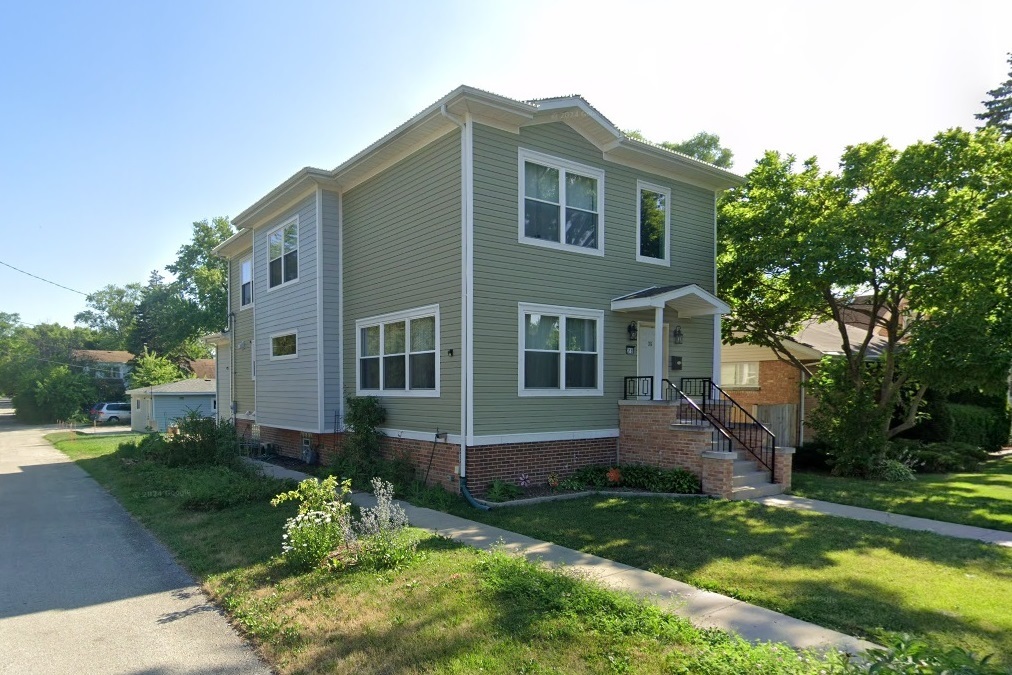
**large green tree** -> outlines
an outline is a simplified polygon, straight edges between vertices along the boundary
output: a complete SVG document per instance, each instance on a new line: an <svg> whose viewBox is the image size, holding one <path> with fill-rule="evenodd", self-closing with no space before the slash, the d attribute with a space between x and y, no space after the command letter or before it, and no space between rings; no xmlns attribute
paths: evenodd
<svg viewBox="0 0 1012 675"><path fill-rule="evenodd" d="M186 377L181 368L169 359L159 356L154 352L146 350L134 360L129 378L131 388L137 388L158 385L178 381Z"/></svg>
<svg viewBox="0 0 1012 675"><path fill-rule="evenodd" d="M984 127L992 127L998 129L1006 140L1012 138L1012 53L1008 53L1008 63L1010 67L1009 78L996 88L987 92L989 98L981 102L985 108L984 112L975 115L976 119L984 121Z"/></svg>
<svg viewBox="0 0 1012 675"><path fill-rule="evenodd" d="M125 349L128 336L135 323L134 311L141 298L141 283L132 283L125 286L106 285L103 289L88 295L86 301L88 309L80 312L74 316L75 323L84 325L98 332L101 337L101 349L120 350Z"/></svg>
<svg viewBox="0 0 1012 675"><path fill-rule="evenodd" d="M665 141L657 144L666 149L682 153L722 168L730 169L733 164L733 154L731 150L721 145L719 136L705 131L701 131L688 140L677 142ZM638 130L625 131L626 135L637 140L648 141Z"/></svg>
<svg viewBox="0 0 1012 675"><path fill-rule="evenodd" d="M826 405L848 400L849 423L835 430L843 436L862 434L860 445L873 454L886 440L914 425L927 388L944 391L982 387L998 389L1012 357L1012 280L1010 216L1012 209L1012 145L993 128L973 133L956 129L898 151L882 140L847 148L837 173L822 172L813 158L798 168L793 157L768 152L747 176L747 184L723 195L719 212L719 287L734 309L724 324L726 340L764 345L803 369L784 344L805 322L814 319L835 322L844 348L841 362L825 370L822 384L845 395L825 398ZM854 313L863 314L869 322L858 340L852 340L844 325ZM869 350L877 334L886 340L882 354L869 366Z"/></svg>
<svg viewBox="0 0 1012 675"><path fill-rule="evenodd" d="M215 217L209 222L205 220L193 222L191 241L178 249L176 261L165 268L176 277L174 284L184 299L199 311L187 315L191 336L197 336L222 330L225 326L227 310L228 261L213 254L213 249L234 234L234 229L227 217Z"/></svg>

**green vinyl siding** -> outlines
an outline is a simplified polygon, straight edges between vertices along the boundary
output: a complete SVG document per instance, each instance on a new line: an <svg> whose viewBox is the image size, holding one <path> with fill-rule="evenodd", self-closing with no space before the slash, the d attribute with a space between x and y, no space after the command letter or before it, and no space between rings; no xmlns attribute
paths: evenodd
<svg viewBox="0 0 1012 675"><path fill-rule="evenodd" d="M622 396L623 376L636 374L636 356L625 354L628 323L633 320L653 321L653 313L632 314L611 312L611 299L652 286L694 283L712 293L714 281L714 192L602 160L602 152L562 122L522 128L519 135L477 124L474 130L474 417L477 436L618 428L618 401ZM518 151L520 147L604 170L604 257L520 243ZM604 396L524 397L518 396L519 329L518 306L520 302L604 310ZM636 261L637 179L671 189L670 267ZM668 372L668 377L709 376L712 370L713 318L680 319L668 310L665 322L683 327L684 344L669 346L670 353L683 358L683 371Z"/></svg>
<svg viewBox="0 0 1012 675"><path fill-rule="evenodd" d="M252 414L255 410L255 384L252 379L252 349L254 308L250 307L240 310L241 276L241 262L252 255L252 247L241 254L234 256L230 259L230 306L235 315L231 349L234 356L233 364L235 388L233 396L237 404L236 411L238 415ZM254 296L254 306L257 301Z"/></svg>
<svg viewBox="0 0 1012 675"><path fill-rule="evenodd" d="M439 398L383 396L381 402L386 411L386 428L425 432L446 431L458 434L460 426L461 326L461 196L460 131L452 131L343 195L344 297L344 356L345 390L353 395L356 390L356 320L438 304L440 320L440 345L439 362L440 392Z"/></svg>

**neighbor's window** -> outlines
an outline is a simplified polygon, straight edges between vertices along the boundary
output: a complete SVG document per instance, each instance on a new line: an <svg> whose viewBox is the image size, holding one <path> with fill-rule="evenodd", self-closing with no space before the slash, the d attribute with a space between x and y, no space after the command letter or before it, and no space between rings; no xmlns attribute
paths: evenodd
<svg viewBox="0 0 1012 675"><path fill-rule="evenodd" d="M275 335L271 337L271 359L290 358L297 356L297 333L288 333L286 334Z"/></svg>
<svg viewBox="0 0 1012 675"><path fill-rule="evenodd" d="M523 396L540 395L602 395L602 365L601 348L603 340L603 311L527 304L519 305L520 321L520 361L518 370L520 375L519 394Z"/></svg>
<svg viewBox="0 0 1012 675"><path fill-rule="evenodd" d="M400 395L438 396L439 351L438 346L438 305L356 321L358 352L358 392L393 393Z"/></svg>
<svg viewBox="0 0 1012 675"><path fill-rule="evenodd" d="M296 218L286 223L268 234L269 286L272 288L298 279L298 219Z"/></svg>
<svg viewBox="0 0 1012 675"><path fill-rule="evenodd" d="M520 192L522 196L520 237L522 242L576 251L598 254L603 254L602 227L604 171L598 169L520 149Z"/></svg>
<svg viewBox="0 0 1012 675"><path fill-rule="evenodd" d="M251 257L240 263L241 278L240 295L240 307L246 307L252 304L253 300L253 263Z"/></svg>
<svg viewBox="0 0 1012 675"><path fill-rule="evenodd" d="M659 264L669 264L670 190L662 187L638 181L638 210L637 261Z"/></svg>
<svg viewBox="0 0 1012 675"><path fill-rule="evenodd" d="M759 362L734 362L721 364L721 381L724 386L759 386Z"/></svg>

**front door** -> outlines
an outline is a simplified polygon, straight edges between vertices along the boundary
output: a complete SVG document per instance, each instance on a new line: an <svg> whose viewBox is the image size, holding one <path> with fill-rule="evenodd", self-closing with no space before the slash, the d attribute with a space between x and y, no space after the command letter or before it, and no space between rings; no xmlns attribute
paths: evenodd
<svg viewBox="0 0 1012 675"><path fill-rule="evenodd" d="M654 372L655 359L659 356L655 343L654 323L638 322L637 341L637 375L641 377L652 376ZM659 353L660 358L664 359L666 364L667 354L668 323L663 325L664 337L662 347ZM667 368L664 368L664 377L668 376Z"/></svg>

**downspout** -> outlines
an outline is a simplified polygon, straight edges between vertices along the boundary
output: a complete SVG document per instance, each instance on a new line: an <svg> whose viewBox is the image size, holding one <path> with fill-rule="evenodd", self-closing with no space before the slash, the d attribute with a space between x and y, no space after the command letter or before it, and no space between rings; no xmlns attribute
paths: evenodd
<svg viewBox="0 0 1012 675"><path fill-rule="evenodd" d="M799 401L799 420L797 445L804 445L805 427L805 397L806 389L805 385L807 373L801 369L800 383L799 390L800 394Z"/></svg>
<svg viewBox="0 0 1012 675"><path fill-rule="evenodd" d="M470 406L470 397L472 377L471 370L472 359L470 338L472 333L471 297L472 269L472 245L471 236L473 227L472 184L473 180L472 125L448 112L445 103L440 108L440 114L461 129L461 181L462 285L462 312L461 387L460 392L461 404L459 468L460 486L461 494L472 507L489 511L489 507L479 504L468 490L466 468L468 439L471 432L469 425L471 411Z"/></svg>

